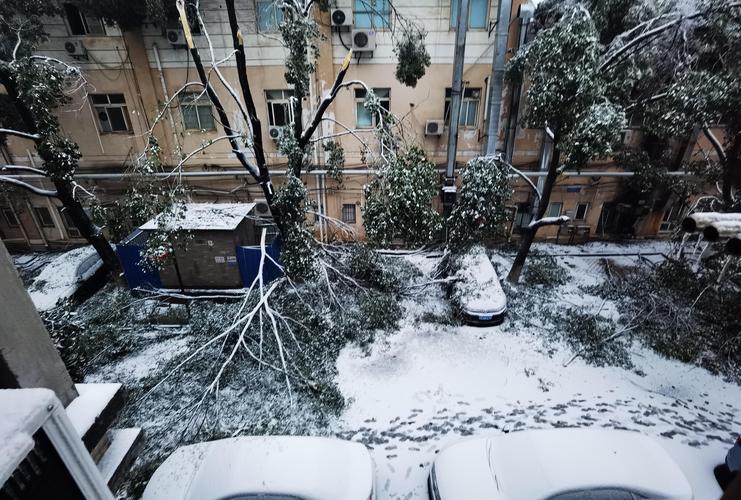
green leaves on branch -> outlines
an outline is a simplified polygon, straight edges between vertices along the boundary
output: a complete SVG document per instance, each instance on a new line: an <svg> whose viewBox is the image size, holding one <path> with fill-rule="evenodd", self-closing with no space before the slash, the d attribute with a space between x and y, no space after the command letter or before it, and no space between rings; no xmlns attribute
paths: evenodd
<svg viewBox="0 0 741 500"><path fill-rule="evenodd" d="M400 39L395 43L394 50L397 57L396 78L399 82L409 87L416 87L418 80L424 76L426 69L431 63L431 58L425 44L426 31L422 28L413 27L409 30L404 32Z"/></svg>

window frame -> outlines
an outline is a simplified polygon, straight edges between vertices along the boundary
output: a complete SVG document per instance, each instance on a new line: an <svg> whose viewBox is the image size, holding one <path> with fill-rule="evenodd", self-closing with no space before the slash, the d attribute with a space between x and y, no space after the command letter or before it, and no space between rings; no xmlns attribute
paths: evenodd
<svg viewBox="0 0 741 500"><path fill-rule="evenodd" d="M478 129L479 125L479 119L481 103L481 97L482 89L478 87L464 87L461 102L461 117L465 113L466 118L470 118L470 108L471 104L475 104L476 110L474 116L474 122L471 126L459 118L459 128L472 129ZM450 109L452 98L452 88L445 88L445 94L444 111L443 115L444 117L445 127L449 127L450 123ZM474 92L478 93L477 97L472 96ZM465 95L470 92L468 97Z"/></svg>
<svg viewBox="0 0 741 500"><path fill-rule="evenodd" d="M354 91L355 113L355 118L356 128L361 129L373 129L378 127L379 114L371 114L371 125L361 125L359 122L360 113L359 112L361 108L365 110L363 103L364 103L367 93L364 88L356 88ZM382 107L388 112L390 112L390 88L381 87L371 89L378 99Z"/></svg>
<svg viewBox="0 0 741 500"><path fill-rule="evenodd" d="M478 0L485 2L485 8L484 25L480 26L472 27L472 23L471 19L474 15L473 2L478 1L476 0L470 0L469 7L469 18L467 27L467 31L488 31L490 18L491 6L490 0ZM455 31L457 26L457 14L458 0L450 0L449 31Z"/></svg>
<svg viewBox="0 0 741 500"><path fill-rule="evenodd" d="M205 93L197 92L184 92L178 95L178 101L180 108L182 123L184 130L193 131L216 131L216 121L213 112L213 107L209 98ZM211 127L202 127L201 116L199 112L199 108L207 108L211 119ZM185 113L186 110L190 112L192 111L199 126L198 128L192 128L188 126Z"/></svg>
<svg viewBox="0 0 741 500"><path fill-rule="evenodd" d="M56 206L57 210L64 226L69 236L75 238L80 238L81 234L80 230L75 226L74 221L71 220L71 217L64 206Z"/></svg>
<svg viewBox="0 0 741 500"><path fill-rule="evenodd" d="M590 207L590 203L586 202L578 202L576 205L574 212L574 220L579 221L585 221L588 212ZM580 219L579 215L578 217L579 209L581 206L585 207L583 216Z"/></svg>
<svg viewBox="0 0 741 500"><path fill-rule="evenodd" d="M49 208L44 206L32 206L34 214L39 224L42 228L56 228L56 224ZM45 221L44 218L41 214L44 213L42 211L46 211L46 216L48 216L49 222Z"/></svg>
<svg viewBox="0 0 741 500"><path fill-rule="evenodd" d="M284 19L284 14L283 9L279 8L276 0L256 0L255 4L256 28L258 33L276 33L280 32L280 25ZM261 5L272 6L272 14L274 17L275 25L274 27L268 26L268 29L261 29Z"/></svg>
<svg viewBox="0 0 741 500"><path fill-rule="evenodd" d="M86 36L90 35L97 36L106 36L105 24L102 19L92 16L87 15L76 5L70 2L64 2L62 5L63 17L69 36ZM79 30L75 29L70 21L69 16L73 13L78 17L77 22L83 31L79 33L74 32ZM91 23L97 29L91 29ZM71 12L73 8L75 12Z"/></svg>
<svg viewBox="0 0 741 500"><path fill-rule="evenodd" d="M672 219L672 217L675 207L671 206L668 210L664 210L662 217L659 224L658 233L669 233L673 231L674 227L674 222ZM662 228L666 225L669 225L664 229Z"/></svg>
<svg viewBox="0 0 741 500"><path fill-rule="evenodd" d="M20 227L20 223L19 219L12 208L8 206L0 207L0 212L2 212L4 220L8 227L15 228ZM12 222L8 216L9 214L15 222Z"/></svg>
<svg viewBox="0 0 741 500"><path fill-rule="evenodd" d="M353 27L356 29L365 29L379 31L388 31L392 30L392 12L390 0L353 0L352 8L353 10ZM357 21L364 16L368 16L369 22L369 26L360 26ZM381 26L375 26L375 19L381 19ZM383 4L380 9L375 4L379 2ZM366 7L362 10L358 9L358 5Z"/></svg>
<svg viewBox="0 0 741 500"><path fill-rule="evenodd" d="M125 95L121 93L107 94L109 93L104 93L100 94L90 94L91 104L98 120L98 129L101 134L129 134L133 133L133 126L128 111ZM109 109L120 109L126 126L126 130L113 130L112 125L110 131L103 129L102 121L99 114L103 111L106 115L110 125L112 123L109 111ZM111 103L111 96L118 96L120 95L123 101L122 103ZM108 103L95 103L95 98L103 96L107 99Z"/></svg>
<svg viewBox="0 0 741 500"><path fill-rule="evenodd" d="M266 89L264 92L267 107L268 123L269 127L285 127L290 126L293 121L293 111L292 100L294 93L293 89ZM287 121L285 124L276 124L273 107L277 105L285 105L287 112L285 114ZM271 98L269 94L272 92L281 92L281 98Z"/></svg>
<svg viewBox="0 0 741 500"><path fill-rule="evenodd" d="M341 207L341 221L346 224L357 224L357 208L355 203L343 203ZM346 218L346 209L352 209L352 220L349 220L350 217Z"/></svg>
<svg viewBox="0 0 741 500"><path fill-rule="evenodd" d="M559 217L562 215L563 211L563 202L549 202L549 204L546 211L545 217ZM559 206L558 213L554 215L553 216L552 210L555 206Z"/></svg>

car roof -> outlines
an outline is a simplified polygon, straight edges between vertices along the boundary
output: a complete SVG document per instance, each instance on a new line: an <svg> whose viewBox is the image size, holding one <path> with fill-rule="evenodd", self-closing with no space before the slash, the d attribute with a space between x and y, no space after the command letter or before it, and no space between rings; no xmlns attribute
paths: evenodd
<svg viewBox="0 0 741 500"><path fill-rule="evenodd" d="M601 429L553 429L516 432L490 438L490 457L491 467L506 498L547 499L559 493L604 488L623 489L653 498L692 500L692 489L682 471L663 447L655 440L636 432Z"/></svg>
<svg viewBox="0 0 741 500"><path fill-rule="evenodd" d="M250 494L269 493L293 496L306 500L342 500L365 499L371 494L373 480L373 465L368 451L362 444L330 438L295 436L266 436L262 437L241 437L196 444L179 448L155 471L143 495L143 500L166 498L188 500L222 499Z"/></svg>

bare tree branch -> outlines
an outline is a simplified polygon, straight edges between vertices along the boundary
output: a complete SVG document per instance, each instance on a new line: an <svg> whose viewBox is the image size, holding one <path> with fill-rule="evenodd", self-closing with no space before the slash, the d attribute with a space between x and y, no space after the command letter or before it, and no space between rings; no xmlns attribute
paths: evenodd
<svg viewBox="0 0 741 500"><path fill-rule="evenodd" d="M720 160L723 162L727 162L727 155L722 145L718 139L710 129L706 123L703 127L703 133L708 139L711 143L718 155Z"/></svg>
<svg viewBox="0 0 741 500"><path fill-rule="evenodd" d="M39 134L33 134L20 131L11 129L0 128L0 135L10 135L26 139L33 140L38 140L41 138Z"/></svg>
<svg viewBox="0 0 741 500"><path fill-rule="evenodd" d="M6 176L0 176L0 183L4 183L16 186L34 193L41 196L50 197L58 197L58 191L47 190L36 187L14 178Z"/></svg>
<svg viewBox="0 0 741 500"><path fill-rule="evenodd" d="M16 171L20 171L29 172L40 175L47 177L47 173L42 170L32 167L16 165L1 165L0 170L4 172L9 170Z"/></svg>

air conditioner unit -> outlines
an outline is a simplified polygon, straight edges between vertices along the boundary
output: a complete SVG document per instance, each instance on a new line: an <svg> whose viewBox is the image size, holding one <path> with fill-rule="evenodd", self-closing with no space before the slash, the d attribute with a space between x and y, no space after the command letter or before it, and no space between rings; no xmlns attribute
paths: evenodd
<svg viewBox="0 0 741 500"><path fill-rule="evenodd" d="M352 35L352 49L356 52L373 52L376 47L376 32L372 30L353 30Z"/></svg>
<svg viewBox="0 0 741 500"><path fill-rule="evenodd" d="M269 136L272 140L277 142L280 137L281 133L281 128L283 127L275 126L269 126L268 132Z"/></svg>
<svg viewBox="0 0 741 500"><path fill-rule="evenodd" d="M353 23L353 13L352 9L334 9L331 14L331 26L339 28L349 28Z"/></svg>
<svg viewBox="0 0 741 500"><path fill-rule="evenodd" d="M39 388L35 389L14 389L0 390L0 420L4 428L0 430L0 452L3 458L0 464L0 498L55 498L59 496L100 500L113 500L113 496L62 405L53 392L48 389Z"/></svg>
<svg viewBox="0 0 741 500"><path fill-rule="evenodd" d="M443 120L427 120L425 126L425 136L439 136L443 134L445 124Z"/></svg>
<svg viewBox="0 0 741 500"><path fill-rule="evenodd" d="M68 54L75 58L87 58L87 51L83 44L81 40L76 40L70 39L65 42L64 47Z"/></svg>
<svg viewBox="0 0 741 500"><path fill-rule="evenodd" d="M272 217L272 213L271 213L269 205L265 199L254 199L255 207L253 210L253 214L259 217Z"/></svg>
<svg viewBox="0 0 741 500"><path fill-rule="evenodd" d="M167 39L170 44L176 47L187 46L187 44L183 30L179 28L174 28L170 29L167 29L166 34Z"/></svg>

